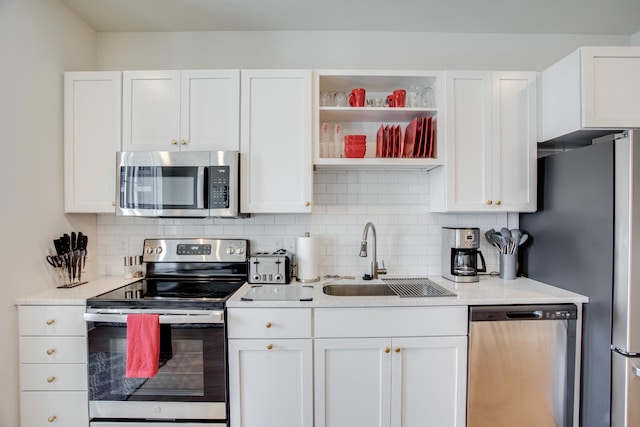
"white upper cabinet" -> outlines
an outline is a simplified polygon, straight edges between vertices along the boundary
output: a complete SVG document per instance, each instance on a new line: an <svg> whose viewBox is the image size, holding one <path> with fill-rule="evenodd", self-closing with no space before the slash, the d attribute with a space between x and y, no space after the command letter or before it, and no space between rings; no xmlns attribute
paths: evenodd
<svg viewBox="0 0 640 427"><path fill-rule="evenodd" d="M311 213L313 176L311 156L311 97L312 89L311 70L243 70L241 76L242 83L241 98L241 211L248 213Z"/></svg>
<svg viewBox="0 0 640 427"><path fill-rule="evenodd" d="M123 71L123 128L122 151L171 151L182 150L199 151L220 150L239 151L239 117L240 111L239 70L161 70L157 71Z"/></svg>
<svg viewBox="0 0 640 427"><path fill-rule="evenodd" d="M541 141L546 141L568 135L581 130L614 129L640 128L640 120L640 47L583 47L564 58L541 73Z"/></svg>
<svg viewBox="0 0 640 427"><path fill-rule="evenodd" d="M431 210L435 212L517 212L536 211L536 146L537 138L536 115L536 72L447 71L446 84L447 143L447 158L445 167L431 170L430 182Z"/></svg>
<svg viewBox="0 0 640 427"><path fill-rule="evenodd" d="M66 72L64 76L64 183L65 213L113 213L115 197L115 164L116 152L120 150L121 136L121 72Z"/></svg>

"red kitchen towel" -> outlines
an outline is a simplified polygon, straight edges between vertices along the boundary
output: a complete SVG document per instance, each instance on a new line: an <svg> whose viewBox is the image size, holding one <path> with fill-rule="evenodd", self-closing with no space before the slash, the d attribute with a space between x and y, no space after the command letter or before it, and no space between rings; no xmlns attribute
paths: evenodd
<svg viewBox="0 0 640 427"><path fill-rule="evenodd" d="M160 346L160 332L159 315L155 314L130 314L127 318L127 344L126 367L126 378L150 378L154 376L158 373L158 369Z"/></svg>

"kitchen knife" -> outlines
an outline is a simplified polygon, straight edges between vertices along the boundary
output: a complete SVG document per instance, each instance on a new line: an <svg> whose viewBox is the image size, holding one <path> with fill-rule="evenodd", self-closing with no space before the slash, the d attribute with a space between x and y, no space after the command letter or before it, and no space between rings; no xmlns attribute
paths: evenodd
<svg viewBox="0 0 640 427"><path fill-rule="evenodd" d="M64 250L63 245L60 239L54 239L53 241L56 252L56 255L59 257L65 253Z"/></svg>
<svg viewBox="0 0 640 427"><path fill-rule="evenodd" d="M71 252L71 247L70 240L71 240L69 235L65 233L61 238L61 241L63 249L63 253L67 253Z"/></svg>
<svg viewBox="0 0 640 427"><path fill-rule="evenodd" d="M71 250L74 251L77 249L77 237L76 232L71 232Z"/></svg>

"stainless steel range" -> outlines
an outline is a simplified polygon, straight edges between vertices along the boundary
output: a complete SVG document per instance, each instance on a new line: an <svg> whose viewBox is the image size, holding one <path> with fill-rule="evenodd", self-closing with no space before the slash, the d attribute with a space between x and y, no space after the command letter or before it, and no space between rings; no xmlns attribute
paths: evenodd
<svg viewBox="0 0 640 427"><path fill-rule="evenodd" d="M225 301L247 281L247 267L248 241L239 239L149 239L144 242L144 260L147 266L146 278L110 292L88 299L85 316L88 326L89 393L91 426L98 427L150 425L159 422L179 422L185 426L228 426L226 341L225 324ZM159 355L156 374L146 378L130 377L127 368L127 345L133 346L126 326L132 315L157 315L159 326Z"/></svg>

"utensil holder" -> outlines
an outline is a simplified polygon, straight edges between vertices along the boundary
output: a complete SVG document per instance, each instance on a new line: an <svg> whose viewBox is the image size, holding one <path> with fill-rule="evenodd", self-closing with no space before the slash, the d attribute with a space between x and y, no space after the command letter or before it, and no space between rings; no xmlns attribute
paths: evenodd
<svg viewBox="0 0 640 427"><path fill-rule="evenodd" d="M500 254L500 258L499 277L504 280L512 280L516 279L517 273L517 252L512 254Z"/></svg>

